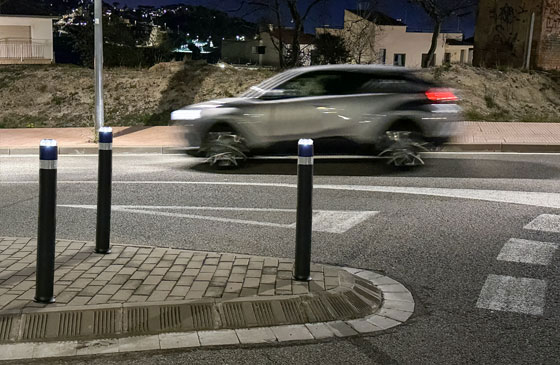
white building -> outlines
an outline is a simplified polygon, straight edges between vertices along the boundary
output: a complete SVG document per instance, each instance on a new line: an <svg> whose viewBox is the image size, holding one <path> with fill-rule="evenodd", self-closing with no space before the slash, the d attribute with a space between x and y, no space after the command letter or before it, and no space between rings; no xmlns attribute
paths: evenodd
<svg viewBox="0 0 560 365"><path fill-rule="evenodd" d="M345 10L344 17L344 27L340 29L327 27L316 29L316 34L329 33L343 38L354 63L378 63L415 68L426 66L427 55L432 39L432 33L408 31L406 24L399 21L377 11L367 11ZM439 37L433 65L441 65L445 62L458 62L469 63L472 58L472 45L463 44L463 33L441 33Z"/></svg>
<svg viewBox="0 0 560 365"><path fill-rule="evenodd" d="M0 15L0 64L48 64L52 63L54 59L53 44L53 36L52 17L40 16L28 16Z"/></svg>

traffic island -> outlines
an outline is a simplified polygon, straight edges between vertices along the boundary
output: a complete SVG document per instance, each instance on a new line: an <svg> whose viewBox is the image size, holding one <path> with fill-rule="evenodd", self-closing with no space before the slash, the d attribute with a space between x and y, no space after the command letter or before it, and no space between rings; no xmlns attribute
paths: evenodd
<svg viewBox="0 0 560 365"><path fill-rule="evenodd" d="M34 303L37 240L28 238L5 238L0 240L0 359L15 359L202 346L281 342L357 335L386 329L407 321L414 309L414 301L409 291L399 283L387 277L370 271L317 264L311 264L311 281L293 281L293 260L265 257L143 246L113 244L111 255L95 254L95 244L91 242L56 240L55 279L55 304Z"/></svg>

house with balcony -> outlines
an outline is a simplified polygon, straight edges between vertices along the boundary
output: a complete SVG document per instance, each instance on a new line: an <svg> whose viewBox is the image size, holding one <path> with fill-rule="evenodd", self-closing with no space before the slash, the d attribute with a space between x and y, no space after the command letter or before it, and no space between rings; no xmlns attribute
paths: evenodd
<svg viewBox="0 0 560 365"><path fill-rule="evenodd" d="M54 59L53 42L53 28L52 24L53 18L45 16L34 16L0 15L0 64L48 64L52 63Z"/></svg>

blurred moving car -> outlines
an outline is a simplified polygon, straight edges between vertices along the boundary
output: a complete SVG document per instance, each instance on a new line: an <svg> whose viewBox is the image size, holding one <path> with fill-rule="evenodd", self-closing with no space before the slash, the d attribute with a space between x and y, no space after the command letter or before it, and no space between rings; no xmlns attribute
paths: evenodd
<svg viewBox="0 0 560 365"><path fill-rule="evenodd" d="M332 140L343 141L342 145L349 146L350 153L361 154L376 154L387 157L389 163L398 166L423 165L419 153L431 146L439 146L453 135L461 110L457 104L458 98L452 91L416 77L413 72L401 67L366 65L328 65L292 69L274 76L251 88L237 98L220 99L192 105L172 112L171 119L174 125L184 126L187 145L192 147L191 154L207 157L210 164L221 166L236 166L250 155L256 153L266 153L286 144L295 148L298 138L310 138L320 142ZM316 152L334 152L320 150L316 145ZM339 142L336 148L341 149Z"/></svg>

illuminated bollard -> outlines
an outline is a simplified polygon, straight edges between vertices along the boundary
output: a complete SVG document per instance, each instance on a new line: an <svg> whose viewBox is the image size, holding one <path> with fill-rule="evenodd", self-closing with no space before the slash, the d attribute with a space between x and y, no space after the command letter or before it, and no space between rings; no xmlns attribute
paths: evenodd
<svg viewBox="0 0 560 365"><path fill-rule="evenodd" d="M300 139L298 143L298 164L297 207L296 234L295 264L294 279L300 281L307 281L311 280L310 273L311 249L312 229L312 200L313 178L313 140L309 139Z"/></svg>
<svg viewBox="0 0 560 365"><path fill-rule="evenodd" d="M57 142L51 139L42 139L40 144L39 196L38 232L37 245L36 280L35 302L43 303L54 303L54 274L56 234L56 195L57 173L57 161L58 157Z"/></svg>
<svg viewBox="0 0 560 365"><path fill-rule="evenodd" d="M111 253L110 244L111 197L112 191L112 147L113 137L112 128L108 127L103 127L99 129L99 150L98 173L98 186L97 209L96 242L95 253L106 254Z"/></svg>

